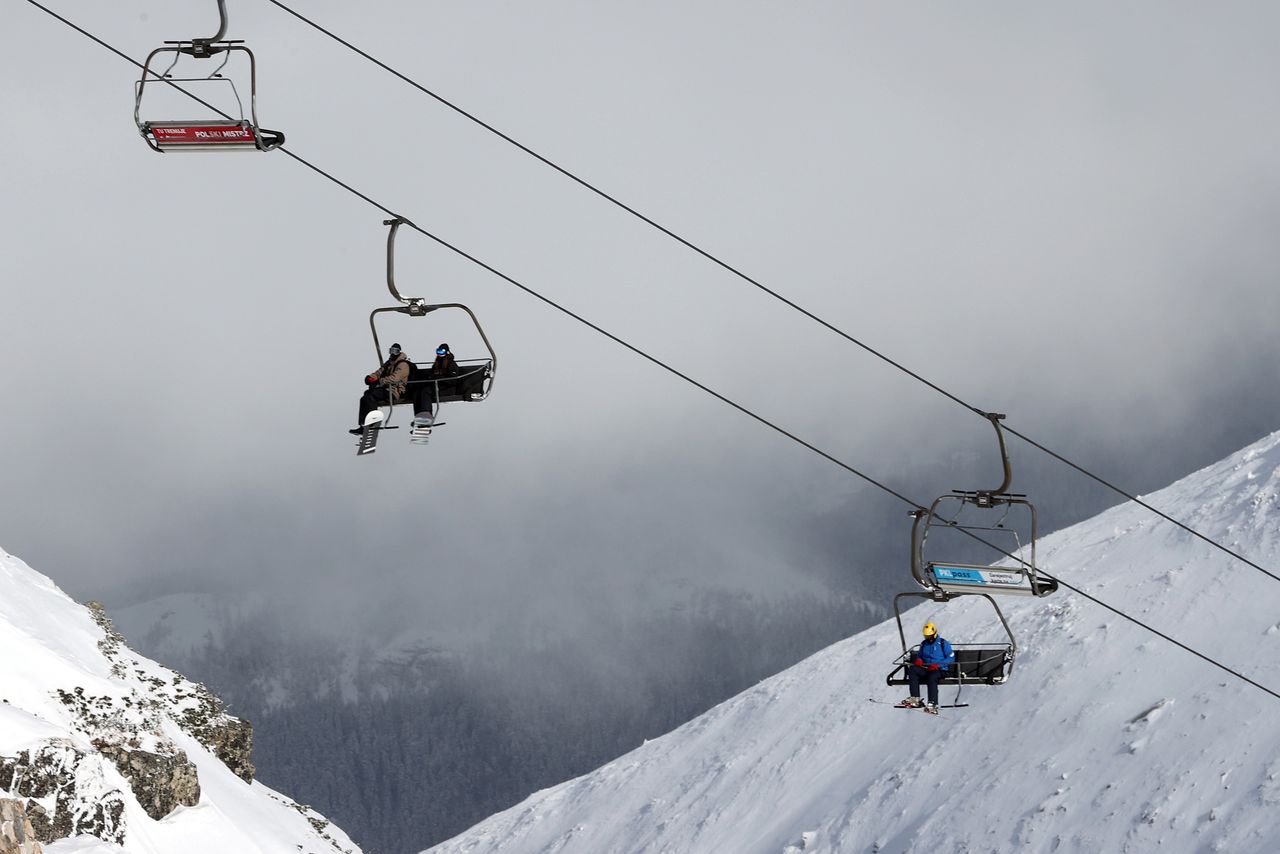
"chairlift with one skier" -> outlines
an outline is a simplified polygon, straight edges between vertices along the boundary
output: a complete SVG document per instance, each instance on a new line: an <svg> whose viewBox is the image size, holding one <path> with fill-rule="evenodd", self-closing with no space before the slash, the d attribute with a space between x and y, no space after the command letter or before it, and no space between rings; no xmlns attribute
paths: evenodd
<svg viewBox="0 0 1280 854"><path fill-rule="evenodd" d="M1036 562L1037 510L1024 494L1008 493L1013 477L1001 424L1004 414L984 413L996 431L1003 468L1003 481L995 490L955 491L937 498L927 510L914 510L911 539L911 571L915 583L924 590L901 593L893 601L903 651L885 682L889 685L908 685L907 671L920 646L908 646L903 628L901 606L904 598L919 597L943 604L962 596L980 596L993 606L1008 642L972 643L952 643L957 665L940 679L939 685L1003 684L1011 675L1017 650L1016 639L993 595L1048 596L1058 589L1057 581L1038 572ZM926 546L931 528L943 531L982 532L1014 541L1013 565L998 567L959 562L926 560ZM1007 524L1011 512L1020 509L1027 522L1028 541L1025 550L1016 526ZM1001 513L997 520L986 524L960 521L962 513L971 508L983 514ZM940 514L941 508L955 506L956 514L948 519Z"/></svg>

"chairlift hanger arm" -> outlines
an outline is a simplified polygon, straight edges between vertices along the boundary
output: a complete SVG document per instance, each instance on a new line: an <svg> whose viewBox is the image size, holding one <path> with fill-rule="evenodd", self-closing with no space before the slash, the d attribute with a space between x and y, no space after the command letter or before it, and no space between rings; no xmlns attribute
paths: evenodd
<svg viewBox="0 0 1280 854"><path fill-rule="evenodd" d="M225 0L216 0L218 8L220 23L219 28L215 35L209 38L196 40L208 43L222 41L225 37L228 26L228 17L225 4Z"/></svg>
<svg viewBox="0 0 1280 854"><path fill-rule="evenodd" d="M217 0L220 22L218 31L212 37L201 39L193 39L191 48L185 51L196 57L207 57L218 51L211 46L215 43L222 42L225 37L228 26L228 18L224 0Z"/></svg>
<svg viewBox="0 0 1280 854"><path fill-rule="evenodd" d="M987 491L980 491L978 495L980 500L985 497L989 500L990 496L1006 494L1011 485L1012 477L1011 466L1003 433L1000 423L1006 416L1000 413L990 412L983 413L993 426L996 431L1003 469L1003 479L998 489Z"/></svg>
<svg viewBox="0 0 1280 854"><path fill-rule="evenodd" d="M916 509L909 512L913 520L911 535L911 571L914 578L920 587L928 589L931 587L923 575L923 545L921 525L921 521L926 515L926 510Z"/></svg>
<svg viewBox="0 0 1280 854"><path fill-rule="evenodd" d="M407 224L411 227L415 227L412 222L401 216L397 216L391 219L384 220L383 224L390 226L387 241L387 286L392 296L398 301L406 304L421 303L422 298L404 298L399 292L394 281L394 251L396 235L400 225Z"/></svg>

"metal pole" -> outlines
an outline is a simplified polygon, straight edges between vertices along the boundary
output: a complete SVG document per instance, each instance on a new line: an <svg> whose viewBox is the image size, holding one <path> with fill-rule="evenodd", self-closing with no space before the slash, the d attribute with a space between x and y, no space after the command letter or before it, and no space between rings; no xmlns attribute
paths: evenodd
<svg viewBox="0 0 1280 854"><path fill-rule="evenodd" d="M985 491L990 495L997 495L1007 493L1011 485L1012 475L1010 462L1002 429L999 422L1007 416L1001 413L984 413L996 430L1003 469L1003 480L1000 486L995 490Z"/></svg>
<svg viewBox="0 0 1280 854"><path fill-rule="evenodd" d="M217 0L220 20L220 24L219 29L215 35L206 39L197 39L192 41L208 43L222 41L225 37L228 26L228 18L225 6L225 0Z"/></svg>
<svg viewBox="0 0 1280 854"><path fill-rule="evenodd" d="M389 220L384 220L383 224L390 226L387 242L387 286L392 296L401 303L408 304L416 300L403 297L397 289L394 278L394 252L395 240L398 229L402 224L411 224L408 220L401 217L397 217Z"/></svg>

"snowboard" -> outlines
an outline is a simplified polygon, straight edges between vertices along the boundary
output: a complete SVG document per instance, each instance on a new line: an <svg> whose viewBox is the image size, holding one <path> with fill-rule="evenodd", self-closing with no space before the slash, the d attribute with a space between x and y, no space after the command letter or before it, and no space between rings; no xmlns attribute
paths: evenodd
<svg viewBox="0 0 1280 854"><path fill-rule="evenodd" d="M376 452L378 435L381 430L384 417L380 410L373 410L366 416L357 445L357 455L362 456Z"/></svg>

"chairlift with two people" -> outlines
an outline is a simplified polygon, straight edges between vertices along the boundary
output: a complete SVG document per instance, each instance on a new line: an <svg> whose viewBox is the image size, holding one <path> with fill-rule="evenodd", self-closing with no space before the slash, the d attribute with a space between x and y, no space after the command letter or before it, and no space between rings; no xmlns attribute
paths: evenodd
<svg viewBox="0 0 1280 854"><path fill-rule="evenodd" d="M414 317L425 317L443 310L462 312L468 317L488 352L487 356L456 360L457 371L438 376L432 369L432 362L410 362L410 372L404 395L370 412L362 428L356 454L365 455L376 450L377 434L383 429L399 429L390 423L396 405L412 405L415 415L410 426L410 441L414 444L425 444L433 428L444 424L438 420L441 404L457 402L477 402L485 400L490 393L496 375L497 357L473 310L460 303L429 303L422 297L403 297L397 287L394 274L395 240L399 227L409 222L400 216L383 222L390 227L387 240L386 275L388 289L399 305L373 309L369 318L376 358L380 361L384 358L377 323L380 315L396 313ZM419 352L406 347L408 353Z"/></svg>

